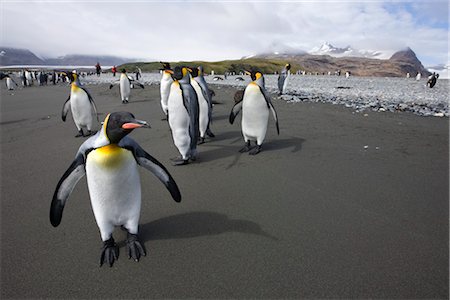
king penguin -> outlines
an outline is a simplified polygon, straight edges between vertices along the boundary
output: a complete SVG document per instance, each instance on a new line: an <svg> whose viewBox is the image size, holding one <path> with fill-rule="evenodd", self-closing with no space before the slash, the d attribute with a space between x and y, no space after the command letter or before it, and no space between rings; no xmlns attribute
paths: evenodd
<svg viewBox="0 0 450 300"><path fill-rule="evenodd" d="M198 97L199 105L199 121L200 139L200 143L204 143L206 134L210 137L215 137L210 128L212 120L212 111L213 107L212 102L212 93L209 88L203 76L203 68L204 67L200 66L192 70L191 74L193 78L192 85L196 91Z"/></svg>
<svg viewBox="0 0 450 300"><path fill-rule="evenodd" d="M278 83L279 95L281 95L285 92L288 82L290 76L290 72L291 66L288 62L288 64L286 64L280 73L280 74L278 78Z"/></svg>
<svg viewBox="0 0 450 300"><path fill-rule="evenodd" d="M170 126L174 143L180 153L181 157L174 159L174 165L184 165L189 163L189 160L196 160L197 156L197 143L199 132L199 110L197 94L192 86L188 67L182 67L176 66L172 74L174 81L171 85L168 101L168 106L169 126Z"/></svg>
<svg viewBox="0 0 450 300"><path fill-rule="evenodd" d="M126 73L126 69L122 69L121 74L119 81L121 98L123 104L129 103L129 99L131 91L131 84L135 84L139 86L143 89L144 89L144 85L136 81L130 79ZM110 90L114 85L115 84L110 84Z"/></svg>
<svg viewBox="0 0 450 300"><path fill-rule="evenodd" d="M65 204L78 181L86 174L90 198L93 211L100 233L103 244L100 260L100 266L107 262L111 267L119 255L119 249L112 236L115 226L121 226L128 231L126 243L129 257L139 262L140 257L146 255L145 249L138 239L138 227L141 205L141 191L140 178L137 165L139 165L152 172L167 188L176 202L181 202L181 194L175 181L163 165L139 146L135 141L127 136L132 130L142 127L149 127L147 122L135 119L134 115L128 112L115 112L107 115L99 132L84 142L79 149L74 160L57 184L50 207L50 222L55 228L60 224Z"/></svg>
<svg viewBox="0 0 450 300"><path fill-rule="evenodd" d="M168 111L168 100L170 92L171 85L173 81L170 63L164 62L160 62L162 65L162 69L159 69L162 71L162 75L160 84L161 106L162 109L167 119Z"/></svg>
<svg viewBox="0 0 450 300"><path fill-rule="evenodd" d="M247 72L246 73L250 75L253 81L249 83L244 92L243 99L235 104L232 109L229 117L229 121L232 125L236 116L242 109L242 120L241 124L245 145L239 152L241 153L250 151L249 154L254 155L259 153L267 131L269 111L271 111L275 120L277 132L279 135L279 127L277 115L272 103L269 95L265 89L264 78L261 72L257 71ZM250 144L252 140L256 141L256 146L252 148Z"/></svg>
<svg viewBox="0 0 450 300"><path fill-rule="evenodd" d="M7 74L0 72L0 80L5 79L6 86L8 90L14 90L16 86L17 88L18 86L18 84Z"/></svg>
<svg viewBox="0 0 450 300"><path fill-rule="evenodd" d="M64 104L62 111L62 120L65 122L68 111L71 110L73 119L76 126L78 130L78 134L74 137L89 136L93 134L92 130L94 123L94 114L98 123L98 116L96 106L94 101L88 90L81 86L78 75L75 71L71 73L64 73L71 82L71 90L68 98ZM87 134L84 134L83 129L87 129Z"/></svg>

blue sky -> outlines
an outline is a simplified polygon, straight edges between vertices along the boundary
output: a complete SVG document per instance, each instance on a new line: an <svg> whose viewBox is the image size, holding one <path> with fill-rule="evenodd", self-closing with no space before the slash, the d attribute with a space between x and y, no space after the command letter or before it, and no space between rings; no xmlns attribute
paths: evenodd
<svg viewBox="0 0 450 300"><path fill-rule="evenodd" d="M359 1L217 1L148 1L144 0L126 1L32 1L2 0L0 5L1 15L1 46L27 48L43 56L56 56L68 54L101 54L141 58L147 60L213 60L234 59L261 52L291 50L309 50L326 42L338 47L352 46L357 49L378 50L390 53L408 46L412 48L425 66L448 65L449 15L448 0L416 1L379 1L375 0Z"/></svg>

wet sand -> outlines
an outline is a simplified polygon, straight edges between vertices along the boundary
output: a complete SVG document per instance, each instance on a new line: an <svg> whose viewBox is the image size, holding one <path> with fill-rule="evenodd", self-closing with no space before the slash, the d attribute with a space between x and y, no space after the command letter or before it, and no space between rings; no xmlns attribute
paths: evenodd
<svg viewBox="0 0 450 300"><path fill-rule="evenodd" d="M10 92L1 87L1 298L377 298L448 298L449 198L448 118L419 117L406 113L356 113L343 107L316 103L289 103L273 99L281 123L278 137L271 118L263 151L255 157L237 152L243 146L239 115L234 126L227 123L235 88L216 85L213 131L217 136L199 147L199 162L175 168L168 159L178 155L159 105L159 85L146 86L144 90L134 88L129 105L121 105L117 87L111 90L104 84L87 86L95 100L102 120L108 112L126 110L149 122L153 128L135 130L130 136L168 168L180 187L183 198L181 203L175 203L163 185L150 173L142 168L142 204L140 235L149 254L138 263L127 259L125 251L125 233L118 229L114 236L120 247L120 257L113 267L98 267L101 245L100 236L91 210L85 177L78 183L66 206L61 225L54 229L49 222L49 207L56 184L71 162L83 138L74 138L76 130L70 114L66 123L61 122L61 109L70 89L66 86L33 87Z"/></svg>

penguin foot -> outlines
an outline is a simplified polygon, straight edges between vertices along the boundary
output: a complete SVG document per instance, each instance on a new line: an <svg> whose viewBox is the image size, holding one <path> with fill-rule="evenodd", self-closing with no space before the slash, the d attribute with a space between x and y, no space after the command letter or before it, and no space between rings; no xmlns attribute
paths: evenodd
<svg viewBox="0 0 450 300"><path fill-rule="evenodd" d="M207 129L206 133L209 137L214 138L215 136L210 129Z"/></svg>
<svg viewBox="0 0 450 300"><path fill-rule="evenodd" d="M247 142L244 147L239 150L240 154L241 153L247 152L251 150L250 142Z"/></svg>
<svg viewBox="0 0 450 300"><path fill-rule="evenodd" d="M180 159L174 160L173 165L176 166L185 165L189 163L189 159L185 159L187 160L181 158Z"/></svg>
<svg viewBox="0 0 450 300"><path fill-rule="evenodd" d="M77 136L76 134L75 137L84 137L85 136L82 130L82 129L78 132Z"/></svg>
<svg viewBox="0 0 450 300"><path fill-rule="evenodd" d="M129 259L133 258L136 262L138 262L141 256L146 256L146 252L144 247L143 246L139 241L137 237L137 234L134 234L128 233L127 238L126 245L127 243L128 255Z"/></svg>
<svg viewBox="0 0 450 300"><path fill-rule="evenodd" d="M111 238L104 242L101 255L100 262L100 268L104 263L108 263L110 267L112 267L114 263L114 261L118 260L119 254L119 249L113 238L111 236Z"/></svg>
<svg viewBox="0 0 450 300"><path fill-rule="evenodd" d="M252 149L249 153L249 155L255 155L261 152L261 147L262 149L261 145L258 145Z"/></svg>
<svg viewBox="0 0 450 300"><path fill-rule="evenodd" d="M198 141L198 145L204 144L205 142L205 138L203 137L201 137L199 143Z"/></svg>
<svg viewBox="0 0 450 300"><path fill-rule="evenodd" d="M91 136L95 134L97 132L95 131L88 130L88 133L85 135L83 136L87 136L85 137L90 136Z"/></svg>

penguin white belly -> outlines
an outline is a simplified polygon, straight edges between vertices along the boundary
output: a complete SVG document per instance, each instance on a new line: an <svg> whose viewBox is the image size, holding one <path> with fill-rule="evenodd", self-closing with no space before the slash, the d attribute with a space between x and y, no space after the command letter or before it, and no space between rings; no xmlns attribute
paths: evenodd
<svg viewBox="0 0 450 300"><path fill-rule="evenodd" d="M160 89L161 99L161 106L163 111L167 116L168 108L168 99L169 97L171 84L173 81L169 73L164 72L161 81Z"/></svg>
<svg viewBox="0 0 450 300"><path fill-rule="evenodd" d="M172 133L173 140L175 145L179 151L183 159L187 159L189 154L191 138L190 139L189 130L190 118L188 113L183 103L183 98L181 88L178 82L174 82L171 86L170 93L168 100L168 107L169 125L171 129Z"/></svg>
<svg viewBox="0 0 450 300"><path fill-rule="evenodd" d="M9 90L13 90L14 88L12 80L8 77L7 76L6 81L7 89Z"/></svg>
<svg viewBox="0 0 450 300"><path fill-rule="evenodd" d="M115 226L123 225L130 233L137 234L140 213L141 201L141 191L140 178L137 164L133 155L131 152L116 145L109 145L92 151L88 154L86 162L86 174L92 207L101 235L103 241L108 240L110 238Z"/></svg>
<svg viewBox="0 0 450 300"><path fill-rule="evenodd" d="M200 136L203 138L205 135L208 125L209 118L208 111L208 103L206 99L204 97L200 86L195 80L191 80L191 84L193 87L197 95L199 107L199 126Z"/></svg>
<svg viewBox="0 0 450 300"><path fill-rule="evenodd" d="M268 121L269 115L269 110L265 98L257 84L252 83L247 86L244 95L242 109L242 121L241 126L245 141L252 140L256 140L258 145L261 145L264 140L267 130Z"/></svg>
<svg viewBox="0 0 450 300"><path fill-rule="evenodd" d="M88 96L85 91L78 87L73 87L71 93L70 100L71 110L73 117L75 123L79 131L83 127L87 127L88 131L92 129L93 121L93 116L91 108L91 104Z"/></svg>
<svg viewBox="0 0 450 300"><path fill-rule="evenodd" d="M289 80L290 74L287 74L285 79L284 82L282 90L283 94L286 90L286 88Z"/></svg>
<svg viewBox="0 0 450 300"><path fill-rule="evenodd" d="M120 89L121 97L122 101L127 100L128 102L129 98L131 89L130 90L130 85L129 80L125 77L127 76L121 76L120 81Z"/></svg>

